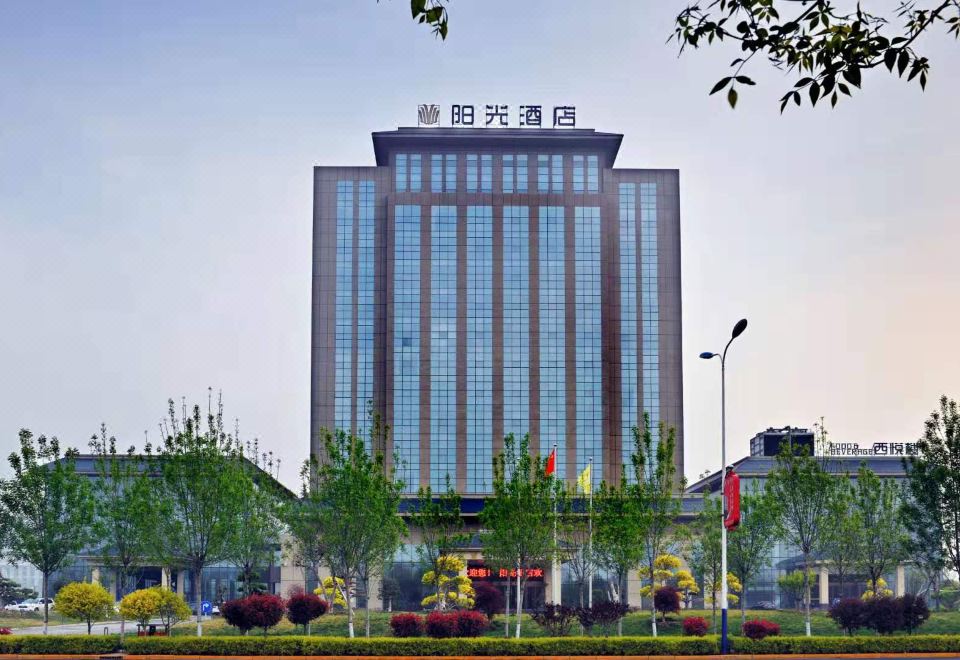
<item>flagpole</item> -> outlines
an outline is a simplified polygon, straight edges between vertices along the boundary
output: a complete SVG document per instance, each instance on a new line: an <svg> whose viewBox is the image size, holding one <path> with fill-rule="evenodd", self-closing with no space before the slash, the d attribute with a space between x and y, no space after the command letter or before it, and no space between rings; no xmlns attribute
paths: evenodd
<svg viewBox="0 0 960 660"><path fill-rule="evenodd" d="M561 571L558 559L557 548L557 506L556 491L553 494L553 558L551 572L552 599L554 605L561 605ZM553 454L556 460L557 443L553 444Z"/></svg>
<svg viewBox="0 0 960 660"><path fill-rule="evenodd" d="M589 503L588 526L589 535L588 540L589 545L588 568L588 607L592 608L593 592L593 531L592 527L593 505L592 482L592 465L593 457L589 457L590 476L591 482L589 492Z"/></svg>

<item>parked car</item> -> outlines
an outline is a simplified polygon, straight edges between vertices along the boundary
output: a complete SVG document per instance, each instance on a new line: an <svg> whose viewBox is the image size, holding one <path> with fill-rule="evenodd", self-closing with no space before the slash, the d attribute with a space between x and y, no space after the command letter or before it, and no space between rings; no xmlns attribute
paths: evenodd
<svg viewBox="0 0 960 660"><path fill-rule="evenodd" d="M777 608L776 604L771 601L760 601L754 606L750 609L763 610L776 610Z"/></svg>
<svg viewBox="0 0 960 660"><path fill-rule="evenodd" d="M13 611L22 612L33 612L35 613L42 612L44 608L44 599L29 599L15 605ZM53 599L46 599L50 609L52 610L54 606L54 603Z"/></svg>

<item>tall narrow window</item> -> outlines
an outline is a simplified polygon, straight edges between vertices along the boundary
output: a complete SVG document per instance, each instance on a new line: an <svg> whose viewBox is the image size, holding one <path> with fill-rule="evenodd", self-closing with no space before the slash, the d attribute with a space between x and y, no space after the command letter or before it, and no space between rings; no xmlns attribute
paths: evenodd
<svg viewBox="0 0 960 660"><path fill-rule="evenodd" d="M649 414L652 428L657 429L660 420L659 323L657 219L657 183L641 183L639 204L640 208L640 267L642 342L642 390L644 411ZM654 442L660 442L658 436Z"/></svg>
<svg viewBox="0 0 960 660"><path fill-rule="evenodd" d="M577 473L581 472L587 465L590 458L594 458L594 469L590 471L593 483L598 484L602 479L602 437L601 324L600 231L600 207L575 207L575 279L576 405Z"/></svg>
<svg viewBox="0 0 960 660"><path fill-rule="evenodd" d="M493 383L492 366L492 206L467 206L467 366L467 493L488 493L492 491L493 432L492 427L492 387Z"/></svg>
<svg viewBox="0 0 960 660"><path fill-rule="evenodd" d="M431 465L430 484L434 491L444 491L447 477L456 480L456 466L458 458L456 449L457 419L456 405L457 355L457 206L431 206L431 320L430 427Z"/></svg>
<svg viewBox="0 0 960 660"><path fill-rule="evenodd" d="M477 192L478 186L478 158L477 154L466 154L466 188L467 192L473 193Z"/></svg>
<svg viewBox="0 0 960 660"><path fill-rule="evenodd" d="M436 193L443 192L443 156L439 154L433 154L431 157L431 192Z"/></svg>
<svg viewBox="0 0 960 660"><path fill-rule="evenodd" d="M336 428L352 432L354 423L353 414L352 368L354 315L354 285L353 278L354 256L353 244L354 230L354 183L350 181L338 181L336 186L337 194L336 219L337 225L335 339L335 416L334 421Z"/></svg>
<svg viewBox="0 0 960 660"><path fill-rule="evenodd" d="M528 159L526 154L517 155L516 176L516 192L520 193L524 193L528 192Z"/></svg>
<svg viewBox="0 0 960 660"><path fill-rule="evenodd" d="M550 181L549 176L549 157L542 154L538 156L538 192L545 193L549 192L549 185Z"/></svg>
<svg viewBox="0 0 960 660"><path fill-rule="evenodd" d="M422 171L421 154L412 154L410 157L410 178L409 189L413 192L421 192Z"/></svg>
<svg viewBox="0 0 960 660"><path fill-rule="evenodd" d="M492 169L492 155L486 154L481 156L481 177L480 186L481 192L488 193L492 192Z"/></svg>
<svg viewBox="0 0 960 660"><path fill-rule="evenodd" d="M565 237L564 208L557 206L539 207L538 225L539 277L539 302L540 383L539 387L540 405L540 450L543 455L547 455L555 442L557 446L556 471L562 478L566 473L566 409L565 268Z"/></svg>
<svg viewBox="0 0 960 660"><path fill-rule="evenodd" d="M502 193L514 193L514 156L508 154L503 156L502 179Z"/></svg>
<svg viewBox="0 0 960 660"><path fill-rule="evenodd" d="M393 433L394 447L400 459L398 474L403 481L407 492L416 492L419 486L420 399L420 264L421 208L415 205L397 205L395 209L394 293L394 327L393 346L394 364Z"/></svg>
<svg viewBox="0 0 960 660"><path fill-rule="evenodd" d="M551 158L551 192L556 193L563 193L563 159L562 155L553 155Z"/></svg>
<svg viewBox="0 0 960 660"><path fill-rule="evenodd" d="M374 318L374 288L375 266L374 252L375 218L375 182L371 180L359 182L358 197L358 227L356 248L358 265L357 274L357 371L356 420L357 435L364 438L368 437L370 420L367 414L368 403L372 400L373 388Z"/></svg>
<svg viewBox="0 0 960 660"><path fill-rule="evenodd" d="M395 186L396 192L405 192L407 189L408 180L407 159L407 154L397 154L395 164Z"/></svg>
<svg viewBox="0 0 960 660"><path fill-rule="evenodd" d="M587 157L587 191L593 193L599 192L599 176L598 157L595 155L591 155Z"/></svg>
<svg viewBox="0 0 960 660"><path fill-rule="evenodd" d="M445 192L456 192L456 181L457 175L456 158L457 158L455 154L447 154L445 157Z"/></svg>
<svg viewBox="0 0 960 660"><path fill-rule="evenodd" d="M639 424L639 358L637 288L637 272L636 183L620 183L619 188L620 311L621 393L621 426L620 433L623 464L628 465L633 452L632 429Z"/></svg>
<svg viewBox="0 0 960 660"><path fill-rule="evenodd" d="M529 211L527 206L504 206L503 211L503 394L504 435L512 433L517 439L529 432L530 404L530 253Z"/></svg>
<svg viewBox="0 0 960 660"><path fill-rule="evenodd" d="M574 193L583 193L585 189L585 182L584 159L583 155L574 155L572 159L572 171L573 177L572 181Z"/></svg>

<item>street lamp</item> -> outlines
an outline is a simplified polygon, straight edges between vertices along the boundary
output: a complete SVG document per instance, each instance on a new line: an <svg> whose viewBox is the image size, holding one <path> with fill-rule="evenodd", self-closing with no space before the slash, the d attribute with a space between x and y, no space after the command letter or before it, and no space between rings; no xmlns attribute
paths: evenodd
<svg viewBox="0 0 960 660"><path fill-rule="evenodd" d="M734 325L730 338L721 354L710 352L703 352L698 356L702 359L711 359L716 356L721 358L721 463L721 498L724 498L725 488L726 467L725 446L725 360L727 352L733 340L743 333L747 326L747 319L742 319ZM721 654L727 654L729 650L728 631L728 595L727 572L727 530L722 517L721 521L722 543L721 574ZM725 514L725 505L722 509L722 516Z"/></svg>

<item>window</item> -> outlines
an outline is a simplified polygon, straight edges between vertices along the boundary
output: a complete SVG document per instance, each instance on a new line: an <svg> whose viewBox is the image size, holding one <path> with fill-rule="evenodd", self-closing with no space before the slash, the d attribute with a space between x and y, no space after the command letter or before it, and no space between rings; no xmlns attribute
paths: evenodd
<svg viewBox="0 0 960 660"><path fill-rule="evenodd" d="M575 207L575 304L576 434L577 442L576 469L579 474L587 465L592 457L596 468L590 471L592 482L597 485L602 479L603 464L601 450L602 424L601 339L600 213L599 207Z"/></svg>
<svg viewBox="0 0 960 660"><path fill-rule="evenodd" d="M638 337L637 288L636 183L620 183L619 188L619 235L620 269L621 387L621 446L623 463L628 465L633 449L631 440L632 428L639 424Z"/></svg>
<svg viewBox="0 0 960 660"><path fill-rule="evenodd" d="M558 193L563 193L563 156L558 154L548 156L541 153L538 157L538 192L545 193L549 192Z"/></svg>
<svg viewBox="0 0 960 660"><path fill-rule="evenodd" d="M431 296L430 357L431 361L430 384L430 484L434 491L445 490L447 477L455 481L458 458L456 445L457 423L456 397L457 363L457 206L431 206Z"/></svg>
<svg viewBox="0 0 960 660"><path fill-rule="evenodd" d="M374 288L375 266L374 249L375 221L375 182L371 180L359 181L358 218L358 235L356 247L358 266L357 287L357 356L356 433L361 437L368 437L370 419L367 414L367 405L373 395L374 314Z"/></svg>
<svg viewBox="0 0 960 660"><path fill-rule="evenodd" d="M455 192L456 188L456 154L433 154L431 157L431 192L437 193L444 192Z"/></svg>
<svg viewBox="0 0 960 660"><path fill-rule="evenodd" d="M337 428L351 432L354 423L353 412L352 367L354 315L353 295L354 291L353 273L354 263L354 181L338 181L336 185L336 222L337 226L336 241L336 275L335 366L335 408L334 423Z"/></svg>
<svg viewBox="0 0 960 660"><path fill-rule="evenodd" d="M640 261L642 364L642 384L643 410L650 415L651 428L657 428L660 421L659 334L658 273L657 222L657 183L641 183L639 200L640 212Z"/></svg>
<svg viewBox="0 0 960 660"><path fill-rule="evenodd" d="M572 171L573 175L573 193L583 193L585 189L585 182L584 159L583 155L573 155L573 167Z"/></svg>
<svg viewBox="0 0 960 660"><path fill-rule="evenodd" d="M516 438L520 438L529 431L530 357L530 329L529 250L529 209L524 206L503 206L503 409L505 434L513 433Z"/></svg>
<svg viewBox="0 0 960 660"><path fill-rule="evenodd" d="M394 364L393 437L395 449L399 457L398 476L404 481L406 492L416 492L419 486L420 398L420 265L421 208L415 205L396 205L395 211L394 294Z"/></svg>
<svg viewBox="0 0 960 660"><path fill-rule="evenodd" d="M528 192L528 177L527 154L522 154L514 155L508 154L503 156L502 189L503 193L524 193Z"/></svg>
<svg viewBox="0 0 960 660"><path fill-rule="evenodd" d="M492 327L493 321L492 296L492 206L467 206L467 343L467 446L467 493L488 493L492 491L493 430L492 425Z"/></svg>
<svg viewBox="0 0 960 660"><path fill-rule="evenodd" d="M594 193L599 192L599 175L598 158L595 154L587 157L587 191Z"/></svg>
<svg viewBox="0 0 960 660"><path fill-rule="evenodd" d="M405 192L408 190L412 192L419 192L421 189L421 156L418 154L397 154L395 160L395 188L396 192Z"/></svg>
<svg viewBox="0 0 960 660"><path fill-rule="evenodd" d="M481 192L488 193L492 192L492 155L487 154L485 155L481 155Z"/></svg>
<svg viewBox="0 0 960 660"><path fill-rule="evenodd" d="M557 443L556 469L559 477L566 476L566 402L565 271L565 235L564 208L559 206L541 206L539 210L539 301L540 382L539 386L540 406L540 451L544 456L549 453L553 444Z"/></svg>
<svg viewBox="0 0 960 660"><path fill-rule="evenodd" d="M582 155L573 155L573 189L574 193L594 192L599 192L599 178L598 157L594 155L587 156L586 158ZM586 168L583 166L586 161Z"/></svg>
<svg viewBox="0 0 960 660"><path fill-rule="evenodd" d="M473 193L477 192L478 182L478 159L477 154L467 154L466 159L466 190Z"/></svg>

